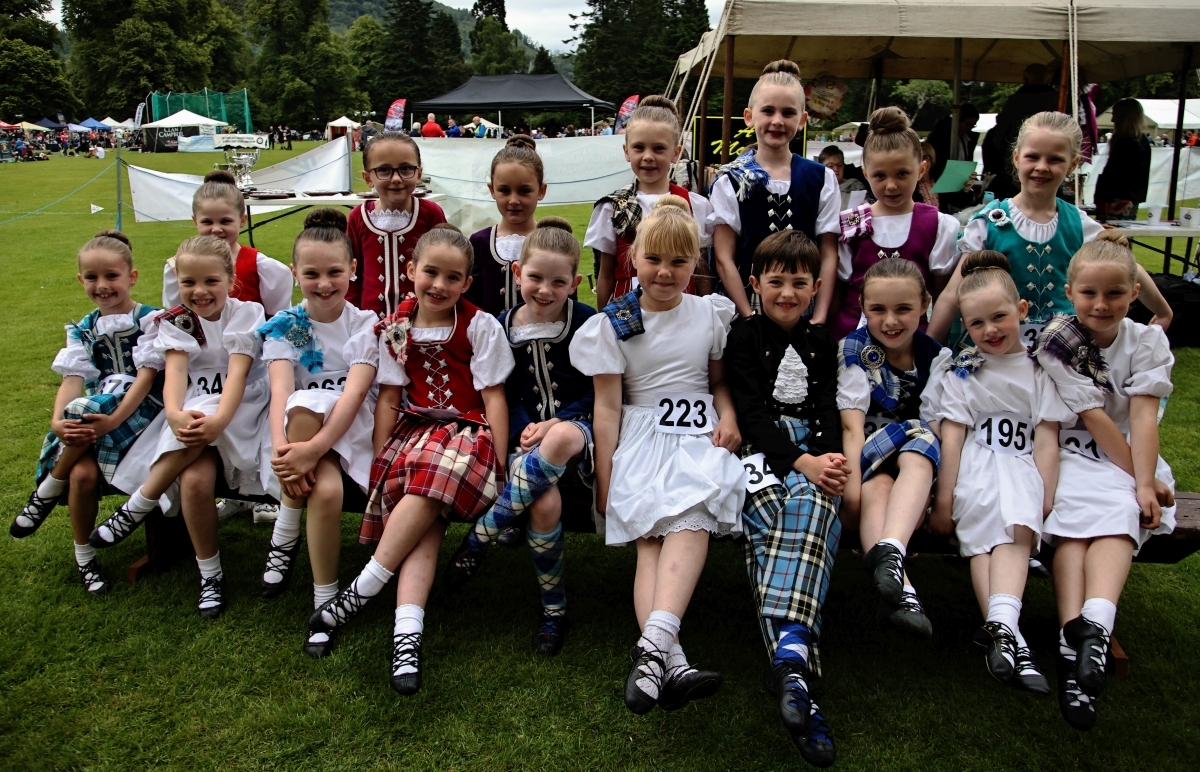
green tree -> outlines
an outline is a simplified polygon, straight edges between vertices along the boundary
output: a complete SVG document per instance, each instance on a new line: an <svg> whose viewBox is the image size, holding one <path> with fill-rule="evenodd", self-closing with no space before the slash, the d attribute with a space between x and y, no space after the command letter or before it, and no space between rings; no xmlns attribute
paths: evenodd
<svg viewBox="0 0 1200 772"><path fill-rule="evenodd" d="M539 46L530 70L530 74L556 74L557 70L555 67L554 62L548 50L543 46Z"/></svg>
<svg viewBox="0 0 1200 772"><path fill-rule="evenodd" d="M431 16L430 27L430 46L435 65L435 74L438 94L446 93L465 83L472 76L472 66L463 58L460 32L457 24L449 14L439 11L434 11Z"/></svg>
<svg viewBox="0 0 1200 772"><path fill-rule="evenodd" d="M346 44L350 54L350 59L355 68L356 74L354 86L367 95L371 107L378 112L386 109L386 105L381 108L382 98L382 89L376 81L379 73L379 60L385 38L384 28L377 19L370 15L363 15L357 18L346 33Z"/></svg>
<svg viewBox="0 0 1200 772"><path fill-rule="evenodd" d="M489 16L497 20L501 25L505 31L509 31L506 21L506 9L504 0L476 0L471 9L471 13L478 21Z"/></svg>
<svg viewBox="0 0 1200 772"><path fill-rule="evenodd" d="M0 0L0 39L20 40L32 46L54 53L59 46L59 34L54 25L41 17L52 9L50 0Z"/></svg>
<svg viewBox="0 0 1200 772"><path fill-rule="evenodd" d="M950 87L946 82L939 80L933 80L913 79L897 85L893 88L891 94L913 108L909 117L914 121L922 108L927 104L944 108L951 106L953 99L953 93Z"/></svg>
<svg viewBox="0 0 1200 772"><path fill-rule="evenodd" d="M62 64L53 52L18 39L0 39L0 115L13 120L20 114L30 121L61 111L73 115L78 107L64 74Z"/></svg>
<svg viewBox="0 0 1200 772"><path fill-rule="evenodd" d="M220 2L213 3L210 23L201 41L208 51L212 64L207 87L215 91L233 91L245 87L254 59L245 31L245 24L240 14Z"/></svg>
<svg viewBox="0 0 1200 772"><path fill-rule="evenodd" d="M475 75L496 75L516 73L524 73L527 69L528 63L524 53L518 46L516 37L511 33L506 31L501 23L493 17L488 16L480 19L472 36L473 45L471 65Z"/></svg>

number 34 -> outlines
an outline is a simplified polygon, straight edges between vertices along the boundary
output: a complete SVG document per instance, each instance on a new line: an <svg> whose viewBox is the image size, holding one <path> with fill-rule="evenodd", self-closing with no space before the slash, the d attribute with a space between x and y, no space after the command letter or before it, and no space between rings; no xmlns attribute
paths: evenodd
<svg viewBox="0 0 1200 772"><path fill-rule="evenodd" d="M671 400L667 397L660 400L659 406L667 408L659 421L660 426L670 427L705 429L709 424L705 401L698 399L693 401L686 399ZM673 413L677 408L680 412L679 416L672 421ZM691 416L694 409L695 415Z"/></svg>

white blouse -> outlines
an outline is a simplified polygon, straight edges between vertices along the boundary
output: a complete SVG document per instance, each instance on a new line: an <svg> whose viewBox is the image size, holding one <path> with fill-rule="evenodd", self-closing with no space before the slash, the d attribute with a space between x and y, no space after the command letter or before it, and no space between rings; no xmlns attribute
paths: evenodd
<svg viewBox="0 0 1200 772"><path fill-rule="evenodd" d="M554 322L534 323L511 327L509 333L510 341L514 346L531 340L552 339L557 338L562 332L567 322Z"/></svg>
<svg viewBox="0 0 1200 772"><path fill-rule="evenodd" d="M584 375L623 374L624 404L650 407L657 403L656 395L665 392L710 392L708 362L723 358L729 325L737 312L734 305L727 297L719 295L697 296L684 294L675 309L659 312L641 311L645 333L623 341L619 341L607 314L599 313L590 318L577 330L570 344L571 363Z"/></svg>
<svg viewBox="0 0 1200 772"><path fill-rule="evenodd" d="M516 262L520 258L524 243L527 237L520 234L511 234L506 236L497 236L494 241L496 252L500 259L508 263Z"/></svg>
<svg viewBox="0 0 1200 772"><path fill-rule="evenodd" d="M257 268L259 279L259 293L262 299L262 306L266 316L272 316L280 311L292 306L292 292L294 284L294 278L288 266L259 252L257 256ZM164 266L162 299L164 308L169 309L181 305L181 300L173 257Z"/></svg>
<svg viewBox="0 0 1200 772"><path fill-rule="evenodd" d="M723 224L740 234L742 229L737 198L729 175L723 175L715 183L710 195L712 213L708 219L711 228L715 229L715 225ZM819 208L815 225L815 232L818 236L827 233L840 233L839 214L841 210L841 190L835 174L832 170L826 169L824 182L819 197ZM781 195L790 191L791 179L771 179L767 183L767 190L774 195Z"/></svg>
<svg viewBox="0 0 1200 772"><path fill-rule="evenodd" d="M338 319L327 323L310 319L314 335L321 343L323 358L322 372L336 372L345 371L355 364L366 364L377 368L379 359L379 345L373 328L379 317L373 312L361 310L346 302ZM265 364L281 360L292 362L296 368L296 379L298 383L310 374L299 362L299 353L286 339L265 338L262 345L262 359ZM306 307L306 301L299 306Z"/></svg>
<svg viewBox="0 0 1200 772"><path fill-rule="evenodd" d="M134 362L137 367L153 367L160 370L165 368L165 354L169 351L185 351L189 356L189 372L227 369L229 356L239 354L251 357L252 363L246 382L251 383L266 376L266 367L260 360L261 338L256 330L266 322L262 306L255 302L228 298L220 318L213 322L197 316L206 340L206 345L201 347L196 339L173 324L156 319L147 334L142 336L133 353Z"/></svg>
<svg viewBox="0 0 1200 772"><path fill-rule="evenodd" d="M1056 233L1058 225L1058 213L1048 223L1038 223L1028 217L1009 199L1009 217L1018 234L1030 242L1045 243L1051 240ZM958 252L963 253L978 251L984 249L987 237L987 218L977 218L969 221L958 244ZM1080 210L1084 243L1092 241L1104 230L1102 225L1090 217L1087 213Z"/></svg>
<svg viewBox="0 0 1200 772"><path fill-rule="evenodd" d="M472 347L470 366L474 388L479 391L503 383L516 365L510 345L502 327L495 317L482 311L475 314L468 327L466 333ZM377 339L378 359L379 363L378 382L382 385L407 386L411 381L403 366L393 358L382 341ZM411 342L426 343L448 340L453 332L453 327L413 328L409 330Z"/></svg>
<svg viewBox="0 0 1200 772"><path fill-rule="evenodd" d="M937 234L933 249L928 256L928 266L931 274L940 276L950 274L957 264L958 254L956 242L960 224L954 216L939 212ZM912 217L912 212L904 215L882 216L873 216L871 220L874 232L870 239L883 249L895 249L901 246L908 240ZM838 280L849 281L854 273L852 264L854 252L851 246L839 240Z"/></svg>
<svg viewBox="0 0 1200 772"><path fill-rule="evenodd" d="M100 373L87 353L82 341L72 338L68 331L65 347L58 352L51 366L53 371L63 377L77 376L87 380L98 378ZM98 336L103 336L129 329L135 324L131 313L121 314L100 315L93 326L94 333ZM140 321L140 328L144 334L151 329L154 313L147 313ZM154 368L162 370L161 366Z"/></svg>
<svg viewBox="0 0 1200 772"><path fill-rule="evenodd" d="M962 379L952 372L945 374L936 412L938 419L960 423L973 430L978 414L985 412L1006 411L1031 418L1034 426L1043 421L1070 423L1074 418L1074 413L1063 403L1050 376L1023 352L1014 354L1000 355L982 354L985 362L979 369Z"/></svg>
<svg viewBox="0 0 1200 772"><path fill-rule="evenodd" d="M610 202L606 201L594 208L585 236L583 247L592 248L604 253L613 255L617 254L617 238L612 225L613 208ZM699 227L701 248L710 246L712 242L712 226L709 222L712 210L709 199L690 191L689 198L693 215ZM636 198L644 220L653 208L655 203L666 194L653 194L638 192Z"/></svg>
<svg viewBox="0 0 1200 772"><path fill-rule="evenodd" d="M364 212L376 228L386 231L395 231L404 229L408 226L412 218L412 212L408 211L388 210L383 210L376 207L372 211L364 208Z"/></svg>
<svg viewBox="0 0 1200 772"><path fill-rule="evenodd" d="M839 370L836 403L839 410L858 410L866 414L870 412L871 398L871 387L866 373L860 366L848 366ZM946 376L944 365L953 354L949 348L942 348L930 365L930 370L926 385L921 394L919 418L927 423L932 423L938 420L936 405L940 398L943 380ZM908 374L915 379L917 371L913 370Z"/></svg>

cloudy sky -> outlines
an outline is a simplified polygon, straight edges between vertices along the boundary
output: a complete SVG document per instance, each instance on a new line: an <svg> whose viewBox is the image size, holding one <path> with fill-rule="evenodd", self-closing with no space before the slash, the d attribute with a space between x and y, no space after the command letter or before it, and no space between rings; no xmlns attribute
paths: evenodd
<svg viewBox="0 0 1200 772"><path fill-rule="evenodd" d="M568 46L561 42L573 36L569 14L579 14L586 10L586 3L582 0L507 0L507 20L510 27L518 29L535 42L553 50L574 49L574 44ZM711 24L715 24L724 4L723 0L706 0ZM473 0L440 0L447 6L468 9L473 5ZM60 0L53 0L53 10L46 17L57 24L61 20Z"/></svg>

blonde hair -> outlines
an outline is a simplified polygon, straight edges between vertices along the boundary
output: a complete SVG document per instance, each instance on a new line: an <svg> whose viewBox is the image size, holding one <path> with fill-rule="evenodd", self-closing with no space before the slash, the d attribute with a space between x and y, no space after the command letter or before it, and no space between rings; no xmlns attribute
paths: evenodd
<svg viewBox="0 0 1200 772"><path fill-rule="evenodd" d="M118 255L126 265L129 270L133 270L133 259L130 239L122 232L110 229L100 231L91 239L82 246L77 257L81 257L84 252L93 251L106 251Z"/></svg>
<svg viewBox="0 0 1200 772"><path fill-rule="evenodd" d="M1137 264L1133 252L1125 245L1109 240L1098 239L1086 243L1077 251L1070 261L1067 272L1068 282L1074 282L1078 273L1085 265L1093 263L1105 263L1117 265L1126 271L1131 285L1136 285L1138 280L1137 273Z"/></svg>
<svg viewBox="0 0 1200 772"><path fill-rule="evenodd" d="M640 122L660 123L670 126L672 130L674 145L679 146L682 130L678 108L673 101L663 95L649 95L640 100L639 104L626 123L626 135L630 134L636 124Z"/></svg>
<svg viewBox="0 0 1200 772"><path fill-rule="evenodd" d="M525 239L519 261L523 266L535 251L540 251L562 256L570 261L573 273L578 270L581 251L579 241L575 238L571 224L564 218L556 216L549 216L541 219L533 232Z"/></svg>
<svg viewBox="0 0 1200 772"><path fill-rule="evenodd" d="M869 157L877 153L906 152L914 155L919 165L922 159L922 140L911 128L910 119L904 111L897 107L890 106L880 108L874 111L869 118L869 133L864 142L862 152L864 165L869 162Z"/></svg>
<svg viewBox="0 0 1200 772"><path fill-rule="evenodd" d="M873 279L905 279L913 281L918 290L922 303L928 302L931 297L919 268L911 261L899 257L882 259L868 269L863 278L862 293L864 304L869 284Z"/></svg>
<svg viewBox="0 0 1200 772"><path fill-rule="evenodd" d="M994 284L999 284L1014 304L1020 304L1020 295L1010 273L1010 263L1003 253L993 250L981 250L964 255L961 271L963 278L957 289L957 298L960 304L967 295L986 288Z"/></svg>
<svg viewBox="0 0 1200 772"><path fill-rule="evenodd" d="M686 256L699 260L699 233L697 224L684 198L669 194L660 198L638 228L632 247L633 255L649 253L676 256Z"/></svg>
<svg viewBox="0 0 1200 772"><path fill-rule="evenodd" d="M1082 141L1082 132L1077 120L1073 117L1064 113L1049 111L1044 111L1027 118L1021 125L1014 148L1018 153L1022 147L1029 133L1036 130L1043 130L1061 135L1070 143L1072 156L1069 162L1074 163L1080 156Z"/></svg>
<svg viewBox="0 0 1200 772"><path fill-rule="evenodd" d="M764 67L762 74L753 87L749 99L749 107L753 109L757 95L761 87L765 85L773 85L792 86L798 90L801 111L804 111L805 95L801 79L801 73L799 67L794 62L785 59L771 62Z"/></svg>
<svg viewBox="0 0 1200 772"><path fill-rule="evenodd" d="M236 185L236 180L230 172L223 170L212 170L205 175L203 184L197 189L193 196L192 209L193 219L197 215L201 202L213 200L227 204L238 212L239 217L245 215L246 210L244 197L241 191Z"/></svg>
<svg viewBox="0 0 1200 772"><path fill-rule="evenodd" d="M174 257L176 268L178 270L180 260L185 256L206 257L215 257L220 260L227 275L232 281L234 277L234 258L230 247L227 242L220 238L209 235L199 235L188 238L181 243Z"/></svg>
<svg viewBox="0 0 1200 772"><path fill-rule="evenodd" d="M1142 106L1137 99L1129 98L1123 98L1112 105L1113 136L1117 137L1121 136L1140 137L1143 131L1144 113Z"/></svg>
<svg viewBox="0 0 1200 772"><path fill-rule="evenodd" d="M474 252L469 240L458 228L448 223L439 223L421 237L414 248L411 260L414 265L418 264L423 254L428 248L436 246L447 246L457 249L463 256L466 261L465 275L470 276L473 270Z"/></svg>

